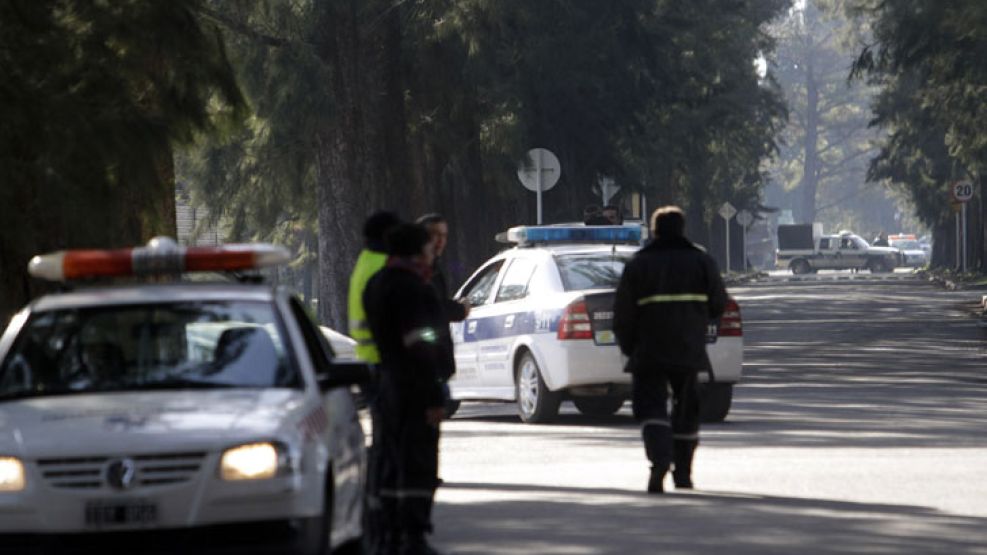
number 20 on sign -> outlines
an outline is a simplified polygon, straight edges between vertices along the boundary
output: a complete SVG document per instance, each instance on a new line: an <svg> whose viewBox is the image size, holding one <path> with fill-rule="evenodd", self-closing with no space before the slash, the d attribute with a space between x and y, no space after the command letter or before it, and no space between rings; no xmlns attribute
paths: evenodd
<svg viewBox="0 0 987 555"><path fill-rule="evenodd" d="M953 183L952 191L954 199L959 202L967 202L972 198L974 189L972 183L967 181L962 182Z"/></svg>

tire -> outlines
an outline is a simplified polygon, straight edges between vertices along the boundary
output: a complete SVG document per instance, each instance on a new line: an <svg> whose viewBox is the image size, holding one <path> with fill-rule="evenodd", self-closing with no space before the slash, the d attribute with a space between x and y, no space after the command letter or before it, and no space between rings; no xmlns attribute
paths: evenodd
<svg viewBox="0 0 987 555"><path fill-rule="evenodd" d="M332 471L326 475L325 491L322 514L314 517L300 519L296 540L292 553L296 555L331 555L331 540L332 518L334 498L333 490L334 484Z"/></svg>
<svg viewBox="0 0 987 555"><path fill-rule="evenodd" d="M536 361L530 352L525 352L517 363L515 375L515 390L519 416L523 423L548 423L557 417L562 396L557 392L550 391L544 381Z"/></svg>
<svg viewBox="0 0 987 555"><path fill-rule="evenodd" d="M807 261L803 259L798 259L793 261L790 265L791 271L796 275L800 275L809 273L811 271L811 267Z"/></svg>
<svg viewBox="0 0 987 555"><path fill-rule="evenodd" d="M705 383L700 385L700 418L703 423L714 423L723 422L726 418L730 410L732 402L733 384L727 383Z"/></svg>
<svg viewBox="0 0 987 555"><path fill-rule="evenodd" d="M624 404L625 400L623 397L575 397L573 402L577 409L583 414L589 416L595 416L599 417L612 415L619 411Z"/></svg>
<svg viewBox="0 0 987 555"><path fill-rule="evenodd" d="M885 273L889 272L893 270L887 262L882 260L873 260L868 263L868 269L873 273Z"/></svg>

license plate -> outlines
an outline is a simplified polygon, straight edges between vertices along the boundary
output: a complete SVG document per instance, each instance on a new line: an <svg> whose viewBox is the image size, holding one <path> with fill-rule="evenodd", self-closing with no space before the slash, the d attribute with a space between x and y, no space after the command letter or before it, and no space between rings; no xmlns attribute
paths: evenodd
<svg viewBox="0 0 987 555"><path fill-rule="evenodd" d="M595 340L596 344L603 345L608 345L615 344L616 340L614 332L611 330L604 330L595 332Z"/></svg>
<svg viewBox="0 0 987 555"><path fill-rule="evenodd" d="M132 525L139 525L144 526L154 524L158 518L157 504L144 500L129 500L127 501L93 501L86 504L85 509L85 525L95 528Z"/></svg>

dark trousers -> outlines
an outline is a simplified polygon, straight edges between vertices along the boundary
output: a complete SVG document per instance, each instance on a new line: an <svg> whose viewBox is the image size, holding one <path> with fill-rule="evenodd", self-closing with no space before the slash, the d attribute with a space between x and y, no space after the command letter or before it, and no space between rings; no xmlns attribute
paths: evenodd
<svg viewBox="0 0 987 555"><path fill-rule="evenodd" d="M375 418L380 430L374 430L375 452L373 461L376 493L380 503L380 524L383 540L381 553L415 553L414 545L424 545L424 535L432 530L431 513L435 490L437 486L439 427L428 424L425 419L426 407L418 399L407 398L408 390L400 384L385 377L381 381Z"/></svg>
<svg viewBox="0 0 987 555"><path fill-rule="evenodd" d="M698 442L699 420L700 412L696 370L671 370L655 369L650 372L635 372L632 377L632 399L634 416L642 426L642 436L647 457L654 468L666 470L674 463L676 477L685 480L691 475L691 465L694 452ZM671 395L671 414L669 414L669 391Z"/></svg>

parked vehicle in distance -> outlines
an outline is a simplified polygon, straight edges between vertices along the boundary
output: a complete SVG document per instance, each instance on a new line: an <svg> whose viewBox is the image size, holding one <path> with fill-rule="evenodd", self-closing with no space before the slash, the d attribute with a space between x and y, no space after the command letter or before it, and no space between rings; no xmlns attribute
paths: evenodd
<svg viewBox="0 0 987 555"><path fill-rule="evenodd" d="M892 272L899 263L899 252L896 248L872 246L860 236L848 231L842 231L837 234L823 235L821 224L796 224L794 225L779 225L778 230L779 247L776 254L777 266L789 268L795 275L814 273L822 269L839 270L861 270L866 269L874 273Z"/></svg>
<svg viewBox="0 0 987 555"><path fill-rule="evenodd" d="M928 256L914 235L910 234L896 234L888 236L889 247L899 249L899 266L910 267L914 268L927 266L928 262Z"/></svg>

